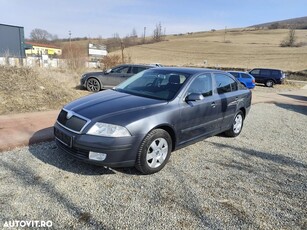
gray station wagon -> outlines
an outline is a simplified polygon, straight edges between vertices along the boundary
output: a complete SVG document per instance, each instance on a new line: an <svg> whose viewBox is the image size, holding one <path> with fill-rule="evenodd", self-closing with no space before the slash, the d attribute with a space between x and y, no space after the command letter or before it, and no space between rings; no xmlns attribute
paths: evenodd
<svg viewBox="0 0 307 230"><path fill-rule="evenodd" d="M84 97L70 103L62 109L54 126L54 133L57 145L63 150L78 159L93 164L112 167L134 166L145 175L157 172L163 168L169 159L171 152L201 139L224 132L228 136L234 137L240 134L243 126L243 122L251 107L251 91L243 86L231 75L222 71L193 68L170 68L163 67L151 69L138 73L111 90L107 90Z"/></svg>
<svg viewBox="0 0 307 230"><path fill-rule="evenodd" d="M83 74L81 78L80 83L81 87L85 88L90 91L97 92L103 89L111 88L115 86L124 81L133 75L147 69L155 67L152 65L144 65L128 64L124 64L115 67L104 72L91 72Z"/></svg>

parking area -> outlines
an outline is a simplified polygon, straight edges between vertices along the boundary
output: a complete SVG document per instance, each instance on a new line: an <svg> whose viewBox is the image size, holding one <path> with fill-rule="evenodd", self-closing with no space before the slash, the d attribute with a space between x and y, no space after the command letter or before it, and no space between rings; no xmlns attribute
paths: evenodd
<svg viewBox="0 0 307 230"><path fill-rule="evenodd" d="M39 220L52 221L54 228L87 229L220 229L256 228L273 229L307 229L307 223L307 182L307 107L303 105L292 105L284 103L268 104L261 103L252 106L251 111L245 122L241 135L233 139L221 135L213 137L177 151L172 154L170 161L161 172L147 176L140 175L134 168L109 169L81 163L59 151L53 141L1 153L0 164L0 201L2 210L0 216L1 228L6 220Z"/></svg>

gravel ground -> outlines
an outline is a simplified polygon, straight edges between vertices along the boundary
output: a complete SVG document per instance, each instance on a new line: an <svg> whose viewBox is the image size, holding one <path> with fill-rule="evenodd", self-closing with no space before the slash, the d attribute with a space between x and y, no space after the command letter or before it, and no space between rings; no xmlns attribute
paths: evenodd
<svg viewBox="0 0 307 230"><path fill-rule="evenodd" d="M153 175L143 176L133 169L109 169L83 164L64 154L58 150L54 142L42 144L1 153L0 162L0 202L1 206L0 229L7 220L52 220L54 229L307 229L307 119L307 107L285 105L281 107L271 104L258 104L253 106L240 136L234 139L220 135L202 141L173 153L170 161L162 171Z"/></svg>

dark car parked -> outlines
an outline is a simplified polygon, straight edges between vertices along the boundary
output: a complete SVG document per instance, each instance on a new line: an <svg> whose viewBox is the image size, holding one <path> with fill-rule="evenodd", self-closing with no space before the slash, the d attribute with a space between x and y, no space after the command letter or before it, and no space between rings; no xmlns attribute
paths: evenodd
<svg viewBox="0 0 307 230"><path fill-rule="evenodd" d="M143 65L123 64L125 65L120 65L108 70L104 72L91 72L83 74L81 78L80 85L90 91L96 92L102 90L100 89L105 89L114 87L133 75L147 69L155 67L151 65Z"/></svg>
<svg viewBox="0 0 307 230"><path fill-rule="evenodd" d="M261 83L265 84L265 86L269 87L273 87L274 84L282 84L285 78L286 77L284 72L281 70L275 69L259 68L255 68L248 72L255 78L256 83Z"/></svg>
<svg viewBox="0 0 307 230"><path fill-rule="evenodd" d="M113 89L101 92L84 97L68 104L61 111L54 126L54 133L57 145L62 149L76 158L89 163L112 167L134 166L140 171L145 174L155 173L162 169L167 162L172 151L201 139L224 132L229 136L234 137L240 134L243 126L243 122L250 109L251 103L251 91L242 85L231 75L222 71L192 68L166 68L162 67L147 70L133 76Z"/></svg>
<svg viewBox="0 0 307 230"><path fill-rule="evenodd" d="M235 78L241 82L241 84L242 84L246 87L250 89L253 89L255 86L255 78L251 75L249 73L237 71L228 71L228 73L232 74Z"/></svg>

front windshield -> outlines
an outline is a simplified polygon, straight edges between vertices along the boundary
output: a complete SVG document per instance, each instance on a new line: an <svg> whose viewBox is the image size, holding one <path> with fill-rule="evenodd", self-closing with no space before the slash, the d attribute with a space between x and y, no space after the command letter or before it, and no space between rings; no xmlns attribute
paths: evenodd
<svg viewBox="0 0 307 230"><path fill-rule="evenodd" d="M113 89L115 90L135 95L157 99L164 100L172 100L179 90L183 84L190 75L185 73L169 70L153 69L143 71L133 76L122 83Z"/></svg>

